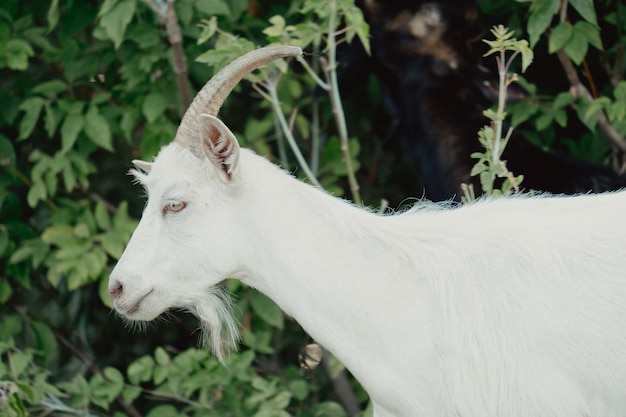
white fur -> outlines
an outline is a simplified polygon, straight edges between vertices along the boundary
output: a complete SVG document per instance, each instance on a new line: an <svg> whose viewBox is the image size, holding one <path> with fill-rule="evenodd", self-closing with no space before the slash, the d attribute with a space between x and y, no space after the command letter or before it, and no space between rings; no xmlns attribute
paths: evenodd
<svg viewBox="0 0 626 417"><path fill-rule="evenodd" d="M269 296L319 342L338 357L364 386L375 404L375 417L614 417L626 415L626 192L566 197L515 197L484 201L458 208L422 207L386 217L356 207L297 180L248 150L241 150L230 180L224 182L211 158L199 158L175 143L162 149L148 174L139 175L150 195L143 217L109 282L112 293L119 284L124 290L114 295L116 308L130 319L151 320L171 307L199 310L216 325L223 323L232 342L233 323L224 307L215 308L214 286L226 278L237 278ZM163 208L170 200L187 202L185 210L164 213ZM211 338L220 356L228 347L216 337Z"/></svg>

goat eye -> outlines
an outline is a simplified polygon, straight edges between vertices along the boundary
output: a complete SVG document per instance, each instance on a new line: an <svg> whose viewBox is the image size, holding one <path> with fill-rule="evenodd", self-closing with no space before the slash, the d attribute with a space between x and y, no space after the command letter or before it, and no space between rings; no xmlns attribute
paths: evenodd
<svg viewBox="0 0 626 417"><path fill-rule="evenodd" d="M178 212L182 210L186 207L186 202L178 200L174 200L166 204L164 211L165 212Z"/></svg>

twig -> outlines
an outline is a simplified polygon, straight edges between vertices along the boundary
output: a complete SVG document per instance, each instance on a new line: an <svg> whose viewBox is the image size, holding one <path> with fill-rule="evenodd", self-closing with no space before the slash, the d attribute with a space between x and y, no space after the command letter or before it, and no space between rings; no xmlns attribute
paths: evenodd
<svg viewBox="0 0 626 417"><path fill-rule="evenodd" d="M104 373L97 364L96 364L85 354L81 351L55 329L52 329L56 339L64 346L78 359L84 364L85 364L90 371L95 374L101 375L104 379L108 380ZM116 400L125 411L132 417L142 417L142 415L132 404L128 404L120 394L116 399Z"/></svg>
<svg viewBox="0 0 626 417"><path fill-rule="evenodd" d="M324 351L322 363L326 373L331 380L333 384L334 391L349 417L352 417L361 412L361 408L347 376L345 368L337 373L333 370L329 359L333 355L325 349Z"/></svg>
<svg viewBox="0 0 626 417"><path fill-rule="evenodd" d="M329 93L332 109L337 125L338 133L347 170L348 179L352 195L353 200L356 204L361 205L360 188L353 167L350 153L347 128L338 85L336 53L335 20L337 13L337 5L336 0L329 0L329 6L330 8L328 38L327 44L329 60L326 70L330 81L330 88Z"/></svg>
<svg viewBox="0 0 626 417"><path fill-rule="evenodd" d="M187 65L182 42L182 35L173 4L170 0L166 5L162 0L144 0L147 5L155 12L161 22L165 26L169 42L171 46L173 57L172 65L176 78L179 101L182 113L186 111L191 101L191 95L189 82L187 76Z"/></svg>
<svg viewBox="0 0 626 417"><path fill-rule="evenodd" d="M270 76L265 86L267 89L267 93L263 92L260 88L259 84L254 83L253 86L257 92L267 98L270 102L284 134L300 166L303 170L310 183L322 189L321 185L311 170L301 152L294 138L280 106L280 102L278 98L277 89L278 80L280 75L273 76L275 77Z"/></svg>
<svg viewBox="0 0 626 417"><path fill-rule="evenodd" d="M330 87L328 83L321 79L302 56L297 56L296 59L303 67L307 72L321 88L329 92L330 88Z"/></svg>
<svg viewBox="0 0 626 417"><path fill-rule="evenodd" d="M312 103L311 112L311 125L310 133L311 137L310 160L311 167L314 174L318 176L320 161L320 155L322 142L321 138L320 119L320 102L314 98ZM316 77L319 70L319 60L313 60L312 66L313 73ZM315 52L318 52L318 45L314 45ZM307 68L308 64L304 67Z"/></svg>
<svg viewBox="0 0 626 417"><path fill-rule="evenodd" d="M557 51L557 56L565 72L571 87L575 90L578 97L585 99L589 101L593 101L593 97L586 87L582 83L579 78L575 68L567 54L562 48ZM626 152L626 141L614 127L612 126L605 113L601 110L598 114L598 124L604 133L621 152Z"/></svg>

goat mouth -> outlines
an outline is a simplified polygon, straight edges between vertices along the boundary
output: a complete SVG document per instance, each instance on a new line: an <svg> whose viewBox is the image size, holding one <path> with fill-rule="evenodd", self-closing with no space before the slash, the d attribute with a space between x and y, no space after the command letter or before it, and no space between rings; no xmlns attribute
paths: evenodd
<svg viewBox="0 0 626 417"><path fill-rule="evenodd" d="M154 289L152 289L144 295L133 305L124 313L127 315L132 315L136 313L139 309L141 304L149 295L153 293Z"/></svg>

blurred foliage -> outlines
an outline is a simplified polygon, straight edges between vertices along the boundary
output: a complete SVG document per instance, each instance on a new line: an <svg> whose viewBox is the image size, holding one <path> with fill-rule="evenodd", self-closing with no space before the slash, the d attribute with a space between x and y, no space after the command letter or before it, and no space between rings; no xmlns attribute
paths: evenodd
<svg viewBox="0 0 626 417"><path fill-rule="evenodd" d="M173 61L165 26L148 3L135 0L4 0L0 4L0 416L56 414L125 416L346 416L322 367L306 373L298 368L298 352L310 341L269 299L235 282L227 284L237 298L240 320L245 328L241 352L230 356L225 367L217 364L205 349L197 349L197 323L185 314L172 312L169 319L132 332L111 312L105 281L135 227L145 200L125 174L135 157L149 161L174 135L181 113ZM512 105L508 111L513 124L546 149L566 150L591 160L605 161L612 145L598 127L598 114L605 113L611 123L623 135L626 133L626 83L623 80L624 6L618 1L569 0L571 21L561 19L560 1L536 0L516 3L480 1L486 27L502 23L530 39L536 59L522 81L531 98ZM381 149L380 91L372 78L343 101L350 142L348 156L341 151L340 139L329 99L303 65L294 60L270 66L248 79L259 86L280 78L275 91L298 146L322 186L339 196L349 192L346 161L350 157L365 203L375 206L384 198L396 204L420 192L412 188L414 181L398 160ZM311 53L305 58L312 72L323 75L330 30L346 25L336 40L341 43L358 38L367 43L367 27L352 0L337 0L334 16L326 0L178 0L173 3L182 34L190 84L198 90L217 69L242 52L268 43L297 43ZM263 90L242 82L220 113L242 142L300 176L293 149L285 144L285 132L270 101L263 99ZM590 67L590 74L599 74L593 101L572 95L552 54L562 48L574 63ZM367 395L353 382L353 389L364 410L367 406ZM167 7L165 2L151 1L153 7ZM622 68L611 76L605 69Z"/></svg>

